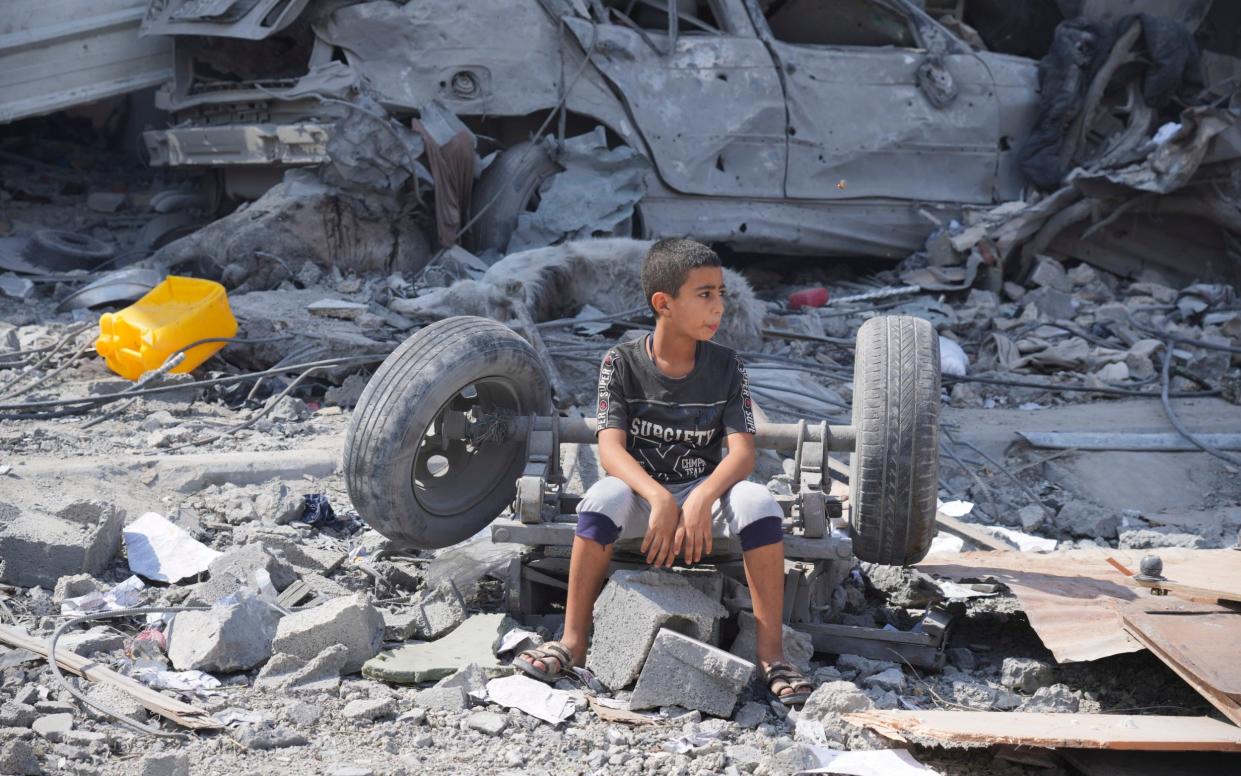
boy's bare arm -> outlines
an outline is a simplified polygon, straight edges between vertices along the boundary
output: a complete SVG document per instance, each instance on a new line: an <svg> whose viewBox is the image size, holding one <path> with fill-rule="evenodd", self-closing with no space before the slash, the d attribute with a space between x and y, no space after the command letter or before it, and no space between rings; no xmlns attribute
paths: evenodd
<svg viewBox="0 0 1241 776"><path fill-rule="evenodd" d="M683 540L679 539L675 548L675 553L680 553L684 541L684 556L687 563L696 563L713 550L711 506L718 500L735 484L748 478L753 471L756 458L754 435L747 433L732 433L727 436L728 452L715 469L690 495L682 507L684 533Z"/></svg>
<svg viewBox="0 0 1241 776"><path fill-rule="evenodd" d="M599 461L608 474L622 480L638 495L650 504L651 511L647 534L641 548L648 563L657 566L671 566L677 552L675 548L679 517L679 510L675 500L667 489L650 476L626 449L627 434L623 429L610 428L601 430L598 435Z"/></svg>

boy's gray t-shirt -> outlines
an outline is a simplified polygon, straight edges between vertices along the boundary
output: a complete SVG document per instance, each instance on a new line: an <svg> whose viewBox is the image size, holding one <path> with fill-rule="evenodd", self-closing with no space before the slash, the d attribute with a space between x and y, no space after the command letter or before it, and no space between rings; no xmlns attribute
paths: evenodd
<svg viewBox="0 0 1241 776"><path fill-rule="evenodd" d="M683 378L670 378L660 372L647 351L647 336L615 346L604 357L599 374L597 412L598 429L619 428L627 432L627 450L655 480L670 484L690 481L710 474L721 461L723 437L731 433L755 433L756 429L745 369L738 355L729 348L707 341L698 344L693 370Z"/></svg>

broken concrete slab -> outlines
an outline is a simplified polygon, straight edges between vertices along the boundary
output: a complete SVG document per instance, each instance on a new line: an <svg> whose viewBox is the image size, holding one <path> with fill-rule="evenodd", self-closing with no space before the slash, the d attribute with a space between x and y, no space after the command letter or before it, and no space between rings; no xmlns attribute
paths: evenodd
<svg viewBox="0 0 1241 776"><path fill-rule="evenodd" d="M454 673L438 681L434 687L463 687L472 698L485 699L487 694L488 677L479 665L471 664L460 669Z"/></svg>
<svg viewBox="0 0 1241 776"><path fill-rule="evenodd" d="M124 648L125 636L109 626L99 625L82 632L74 632L63 635L57 642L57 654L64 650L84 656L89 656L99 652L109 652Z"/></svg>
<svg viewBox="0 0 1241 776"><path fill-rule="evenodd" d="M305 503L303 495L293 490L285 483L280 483L259 495L255 502L255 508L263 522L279 525L283 525L301 518L305 509Z"/></svg>
<svg viewBox="0 0 1241 776"><path fill-rule="evenodd" d="M341 676L349 657L349 648L339 644L333 644L323 649L309 661L299 656L282 653L274 654L261 669L254 682L254 688L292 693L301 692L333 692L340 684Z"/></svg>
<svg viewBox="0 0 1241 776"><path fill-rule="evenodd" d="M1117 539L1120 517L1115 511L1081 499L1076 499L1065 504L1054 518L1055 525L1066 533L1075 537L1086 538Z"/></svg>
<svg viewBox="0 0 1241 776"><path fill-rule="evenodd" d="M35 720L31 726L35 734L54 742L58 741L67 733L73 729L74 718L72 713L58 713L45 715Z"/></svg>
<svg viewBox="0 0 1241 776"><path fill-rule="evenodd" d="M346 647L349 653L342 672L352 673L361 669L364 663L376 655L382 641L383 623L379 614L361 594L350 597L339 598L308 610L299 611L282 618L271 646L274 652L286 653L308 659L313 658L330 645L339 644Z"/></svg>
<svg viewBox="0 0 1241 776"><path fill-rule="evenodd" d="M873 708L873 702L864 692L851 682L845 681L824 682L813 691L803 707L802 714L807 717L817 719Z"/></svg>
<svg viewBox="0 0 1241 776"><path fill-rule="evenodd" d="M785 658L803 672L810 671L810 662L814 655L813 641L810 635L796 630L788 625L783 625L783 642ZM757 640L756 621L752 613L743 611L738 616L739 631L728 652L750 662L757 662Z"/></svg>
<svg viewBox="0 0 1241 776"><path fill-rule="evenodd" d="M378 680L410 684L441 679L471 664L476 664L490 677L504 676L512 672L511 667L496 659L491 646L505 633L517 626L515 621L503 614L479 614L471 617L447 635L437 641L403 645L393 650L382 652L364 665L362 671L364 676Z"/></svg>
<svg viewBox="0 0 1241 776"><path fill-rule="evenodd" d="M213 606L209 611L188 611L177 614L168 632L168 657L177 670L198 670L210 673L248 670L266 661L272 654L272 641L283 615L280 610L254 595L243 595L237 603Z"/></svg>
<svg viewBox="0 0 1241 776"><path fill-rule="evenodd" d="M434 640L458 627L465 619L466 615L464 601L459 593L450 582L439 586L429 593L426 593L413 603L409 613L413 620L413 637L425 640Z"/></svg>
<svg viewBox="0 0 1241 776"><path fill-rule="evenodd" d="M322 299L308 304L306 310L313 315L346 320L355 320L368 311L368 306L364 304L336 299Z"/></svg>
<svg viewBox="0 0 1241 776"><path fill-rule="evenodd" d="M277 551L257 542L231 550L211 562L208 568L210 578L194 588L194 597L206 603L211 604L244 588L256 589L255 572L262 570L270 576L273 587L279 592L298 578L291 565Z"/></svg>
<svg viewBox="0 0 1241 776"><path fill-rule="evenodd" d="M124 512L111 504L98 501L75 501L51 513L0 502L0 581L23 587L41 586L52 589L61 577L81 573L97 576L101 573L120 547Z"/></svg>
<svg viewBox="0 0 1241 776"><path fill-rule="evenodd" d="M741 693L754 675L755 664L667 628L662 628L650 649L630 701L630 707L634 710L676 705L721 717L730 717Z"/></svg>
<svg viewBox="0 0 1241 776"><path fill-rule="evenodd" d="M712 601L681 576L658 570L616 571L597 600L594 609L594 635L587 666L604 685L619 690L637 679L657 634L665 627L680 631L699 641L709 641L717 621L728 614L719 601Z"/></svg>

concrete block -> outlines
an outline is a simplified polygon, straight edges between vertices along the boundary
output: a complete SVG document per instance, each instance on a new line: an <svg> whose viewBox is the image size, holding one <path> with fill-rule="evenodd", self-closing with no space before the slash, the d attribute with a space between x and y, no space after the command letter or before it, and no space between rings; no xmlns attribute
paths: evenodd
<svg viewBox="0 0 1241 776"><path fill-rule="evenodd" d="M288 485L280 483L260 494L255 501L255 508L261 520L267 523L282 525L292 522L301 518L305 509L305 502L302 494L290 489Z"/></svg>
<svg viewBox="0 0 1241 776"><path fill-rule="evenodd" d="M208 604L213 604L220 599L230 595L245 587L255 589L254 573L261 569L270 575L273 587L279 592L297 579L297 573L283 555L261 543L255 542L230 551L212 561L208 568L209 580L194 587L194 597Z"/></svg>
<svg viewBox="0 0 1241 776"><path fill-rule="evenodd" d="M464 711L468 706L468 698L464 687L433 687L418 692L415 697L415 702L419 707L455 711Z"/></svg>
<svg viewBox="0 0 1241 776"><path fill-rule="evenodd" d="M56 583L53 593L53 601L58 604L66 599L79 597L94 592L102 592L97 581L90 574L78 574L61 577Z"/></svg>
<svg viewBox="0 0 1241 776"><path fill-rule="evenodd" d="M414 626L413 637L425 640L434 640L453 630L465 621L466 615L464 603L460 594L452 585L444 584L414 602L410 611Z"/></svg>
<svg viewBox="0 0 1241 776"><path fill-rule="evenodd" d="M254 682L254 688L259 689L294 693L301 692L333 692L339 687L341 674L348 659L349 651L345 646L337 644L326 647L309 661L299 656L282 653L275 654L261 669Z"/></svg>
<svg viewBox="0 0 1241 776"><path fill-rule="evenodd" d="M508 725L508 716L488 711L480 711L471 714L467 720L467 727L491 736L499 736Z"/></svg>
<svg viewBox="0 0 1241 776"><path fill-rule="evenodd" d="M7 728L27 728L31 726L37 717L36 709L31 704L8 701L0 705L0 727Z"/></svg>
<svg viewBox="0 0 1241 776"><path fill-rule="evenodd" d="M810 662L814 655L814 649L811 636L786 625L783 625L783 644L785 658L803 672L810 671ZM750 662L757 662L757 641L756 620L751 612L741 611L738 616L739 632L728 651L737 656Z"/></svg>
<svg viewBox="0 0 1241 776"><path fill-rule="evenodd" d="M59 741L64 734L73 729L73 713L58 713L43 716L36 719L32 725L32 729L37 735L54 742Z"/></svg>
<svg viewBox="0 0 1241 776"><path fill-rule="evenodd" d="M419 623L419 616L412 612L396 612L381 608L380 612L384 625L383 638L385 642L405 641L413 638Z"/></svg>
<svg viewBox="0 0 1241 776"><path fill-rule="evenodd" d="M168 635L168 653L170 661L177 670L198 670L208 672L231 672L248 670L266 661L272 655L272 641L283 613L268 603L252 595L246 595L236 604L218 605L207 611L193 611L178 613L174 619Z"/></svg>
<svg viewBox="0 0 1241 776"><path fill-rule="evenodd" d="M183 753L160 752L146 755L141 760L138 767L137 776L190 776L189 756Z"/></svg>
<svg viewBox="0 0 1241 776"><path fill-rule="evenodd" d="M617 571L603 590L594 607L594 635L587 666L605 686L614 690L624 688L637 678L658 633L664 628L684 633L694 639L706 642L711 640L717 621L728 614L719 601L713 601L680 576L661 570Z"/></svg>
<svg viewBox="0 0 1241 776"><path fill-rule="evenodd" d="M1054 683L1054 673L1050 665L1034 659L1008 657L1003 660L1001 671L1001 684L1005 687L1027 694L1031 694L1043 687L1048 686Z"/></svg>
<svg viewBox="0 0 1241 776"><path fill-rule="evenodd" d="M98 575L105 569L120 547L125 512L111 504L95 501L80 501L71 503L54 513L22 508L13 504L0 502L0 581L23 587L41 586L52 589L61 577L79 574Z"/></svg>
<svg viewBox="0 0 1241 776"><path fill-rule="evenodd" d="M288 615L280 621L272 647L274 651L310 659L319 654L324 648L336 644L344 645L349 653L342 672L351 673L358 671L366 661L375 656L382 642L383 624L381 616L362 595L336 599L316 607Z"/></svg>
<svg viewBox="0 0 1241 776"><path fill-rule="evenodd" d="M469 618L452 632L436 641L404 645L381 653L364 666L362 672L367 678L400 683L417 683L441 679L471 664L477 664L489 678L512 674L511 666L496 659L492 646L501 635L518 626L514 620L504 614L478 614Z"/></svg>
<svg viewBox="0 0 1241 776"><path fill-rule="evenodd" d="M730 717L740 695L753 676L755 667L753 663L672 630L666 628L660 630L650 650L631 698L630 705L634 710L676 705L721 717Z"/></svg>
<svg viewBox="0 0 1241 776"><path fill-rule="evenodd" d="M344 717L354 720L373 720L385 717L394 716L397 710L396 700L392 698L381 698L379 699L360 699L349 702L341 712Z"/></svg>

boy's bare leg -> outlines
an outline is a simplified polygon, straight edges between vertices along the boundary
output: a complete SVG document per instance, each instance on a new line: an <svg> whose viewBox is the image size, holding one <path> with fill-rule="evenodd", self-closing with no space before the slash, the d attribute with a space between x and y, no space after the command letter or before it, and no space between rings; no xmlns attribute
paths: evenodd
<svg viewBox="0 0 1241 776"><path fill-rule="evenodd" d="M757 629L757 657L761 667L784 660L782 637L783 594L785 581L783 542L775 542L744 552L743 561L750 592Z"/></svg>
<svg viewBox="0 0 1241 776"><path fill-rule="evenodd" d="M613 545L604 546L595 541L575 536L571 554L564 632L560 642L571 652L575 665L584 665L588 646L594 605L608 571L613 551ZM539 665L543 661L534 661Z"/></svg>

